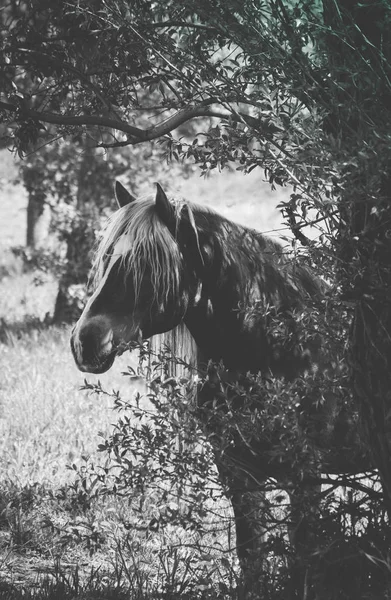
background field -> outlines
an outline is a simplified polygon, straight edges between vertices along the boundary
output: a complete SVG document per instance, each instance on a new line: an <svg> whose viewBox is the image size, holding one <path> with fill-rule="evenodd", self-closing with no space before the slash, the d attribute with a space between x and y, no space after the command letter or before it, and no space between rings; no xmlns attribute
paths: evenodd
<svg viewBox="0 0 391 600"><path fill-rule="evenodd" d="M79 496L79 506L70 501L67 487L74 479L74 471L69 466L81 467L89 460L99 460L97 446L101 439L99 433L107 434L114 419L111 398L97 398L79 390L85 378L75 367L69 349L69 328L47 327L41 322L52 312L56 291L56 279L47 278L39 285L35 284L35 274L24 270L22 264L12 253L11 248L25 243L27 198L24 188L17 180L18 171L11 154L4 149L0 155L0 597L14 597L32 590L44 590L47 598L55 588L54 597L59 597L59 588L74 594L110 583L110 589L122 590L136 585L146 592L153 579L165 576L166 569L151 549L158 537L136 552L129 552L129 536L121 543L121 518L124 508L83 506L83 495ZM172 190L194 201L210 204L230 218L276 235L285 232L276 206L284 195L273 193L262 180L262 174L254 171L248 176L236 173L216 174L205 180L198 177L176 182ZM145 392L145 384L139 381L132 386L121 374L129 363L135 364L137 357L127 355L118 360L111 371L98 377L88 376L90 383L100 380L106 390L116 389L128 397L137 391ZM166 540L159 540L166 550L167 565L174 569L178 557ZM91 545L98 530L105 538L105 543L91 555ZM229 579L230 565L220 562L212 568L224 571ZM221 544L228 544L232 531L222 533ZM73 530L75 518L83 524L77 531ZM172 532L173 536L180 546L180 533ZM154 563L153 575L144 576ZM127 560L123 559L124 551L123 542L127 547ZM221 506L222 515L228 508Z"/></svg>

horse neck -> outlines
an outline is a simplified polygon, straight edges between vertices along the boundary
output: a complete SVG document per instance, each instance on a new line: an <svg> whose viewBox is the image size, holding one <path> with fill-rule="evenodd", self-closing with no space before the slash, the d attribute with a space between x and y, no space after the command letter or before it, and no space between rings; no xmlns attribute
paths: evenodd
<svg viewBox="0 0 391 600"><path fill-rule="evenodd" d="M222 361L228 369L245 372L272 369L274 373L290 377L295 376L300 368L297 357L276 358L276 353L269 336L265 330L262 314L271 306L278 310L289 310L301 302L303 290L293 282L293 276L286 262L282 261L282 250L279 245L248 229L223 221L221 230L212 232L208 245L209 249L213 248L212 256L206 257L196 299L185 315L184 321L195 340L203 360Z"/></svg>

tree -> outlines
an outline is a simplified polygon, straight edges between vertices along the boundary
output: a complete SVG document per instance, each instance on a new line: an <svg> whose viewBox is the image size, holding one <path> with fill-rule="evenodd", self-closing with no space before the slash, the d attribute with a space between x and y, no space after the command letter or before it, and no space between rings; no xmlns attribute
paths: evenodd
<svg viewBox="0 0 391 600"><path fill-rule="evenodd" d="M43 146L20 164L21 177L28 193L30 209L27 214L28 231L34 234L39 214L46 208L50 218L45 236L45 245L41 242L39 246L30 243L27 256L29 263L42 270L49 271L58 278L59 286L53 317L55 322L70 322L77 318L84 301L92 251L103 215L109 206L112 195L112 179L123 173L125 166L120 156L113 157L95 149L87 140L58 141L51 145ZM30 241L34 241L35 236L30 234Z"/></svg>
<svg viewBox="0 0 391 600"><path fill-rule="evenodd" d="M391 74L390 4L385 0L356 3L349 0L291 0L187 2L136 2L87 0L67 3L10 2L2 12L2 70L0 110L9 127L9 140L21 155L38 143L46 143L58 136L71 137L94 125L96 145L111 148L137 145L153 139L160 140L170 157L195 160L202 169L223 168L229 161L246 171L261 166L272 184L292 184L295 192L283 208L294 233L322 268L336 270L342 300L354 309L354 321L349 340L352 381L370 448L382 479L385 505L391 514L391 393L391 313L389 294L391 288L390 181L389 149ZM201 117L214 118L213 126L190 137L181 137L180 126ZM301 231L304 223L323 223L321 245L310 244Z"/></svg>

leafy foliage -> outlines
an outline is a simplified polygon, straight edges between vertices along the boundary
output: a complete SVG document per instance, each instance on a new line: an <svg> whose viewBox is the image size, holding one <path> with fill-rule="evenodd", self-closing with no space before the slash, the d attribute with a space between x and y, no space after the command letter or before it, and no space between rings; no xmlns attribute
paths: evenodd
<svg viewBox="0 0 391 600"><path fill-rule="evenodd" d="M230 460L230 447L242 443L253 452L258 468L266 458L276 474L279 466L289 461L290 475L285 487L302 486L308 476L319 477L317 466L326 447L336 442L325 437L322 429L331 422L318 405L311 416L305 406L314 387L312 380L316 374L287 386L276 380L263 381L249 376L238 383L225 380L225 390L213 404L198 405L194 393L195 382L186 377L175 378L170 375L172 362L176 360L168 348L154 356L145 344L141 349L141 364L138 370L129 369L124 375L134 377L147 371L152 379L151 389L145 398L138 393L132 400L123 400L117 392L107 393L100 384L84 384L89 393L112 396L118 418L111 435L99 446L105 460L99 465L88 464L80 473L76 488L89 499L103 495L128 498L131 513L124 522L129 541L136 532L145 537L145 544L157 534L170 539L174 531L182 537L181 548L217 557L222 548L222 532L233 528L232 515L221 513L222 492L228 493L213 466L214 462L228 461L233 472L242 466ZM328 597L361 598L367 593L383 593L388 586L387 526L376 476L369 473L345 476L320 477L325 485L310 498L303 495L303 501L310 502L303 510L317 540L315 547L308 547L304 560L311 571L313 589L327 590ZM266 558L264 568L254 574L257 589L261 589L264 598L273 598L289 588L289 576L295 567L295 553L288 535L294 507L289 508L289 496L272 477L265 483L258 482L255 492L266 495L259 514L254 517L254 530L262 523L265 532L261 542L262 553ZM224 370L217 365L196 385L204 385L218 374L221 384L224 380ZM324 389L326 379L333 377L322 372L318 374L318 385ZM253 469L251 461L246 461L246 469Z"/></svg>
<svg viewBox="0 0 391 600"><path fill-rule="evenodd" d="M339 224L332 218L339 196L351 188L353 175L357 186L360 174L373 159L378 164L388 145L386 121L389 117L389 41L386 33L390 15L387 3L350 10L348 4L269 1L260 3L213 3L141 2L131 7L127 2L85 2L63 4L25 1L19 7L10 1L2 14L5 77L2 84L3 92L11 101L2 103L5 118L18 123L14 136L16 147L25 152L35 137L74 134L92 125L106 129L106 133L93 132L96 142L105 146L137 143L164 137L173 156L193 158L205 169L223 167L229 160L248 170L260 166L265 169L271 182L294 184L297 188L296 201L304 200L321 213L333 230ZM202 133L191 140L175 140L170 133L185 122L202 117L214 116L222 121L222 127L209 130L202 124ZM374 170L366 185L373 191L374 180L386 167ZM44 130L42 123L54 124L58 131ZM365 23L366 9L374 20L371 26ZM344 60L336 60L340 49ZM168 117L161 121L162 110Z"/></svg>

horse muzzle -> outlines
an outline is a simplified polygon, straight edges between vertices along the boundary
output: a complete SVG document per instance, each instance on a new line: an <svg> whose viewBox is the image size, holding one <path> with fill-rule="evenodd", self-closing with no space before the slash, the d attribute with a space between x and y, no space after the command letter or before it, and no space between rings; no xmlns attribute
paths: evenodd
<svg viewBox="0 0 391 600"><path fill-rule="evenodd" d="M123 353L128 348L131 340L140 341L142 338L142 333L140 328L135 329L131 326L127 329L121 327L117 327L108 317L96 316L88 320L81 318L72 330L70 342L73 356L78 369L83 372L98 374L103 373L110 369L114 362L115 358Z"/></svg>
<svg viewBox="0 0 391 600"><path fill-rule="evenodd" d="M82 372L97 373L102 373L108 370L112 365L117 354L113 330L105 320L98 318L87 322L79 321L74 328L72 332L70 341L72 352L76 365Z"/></svg>

